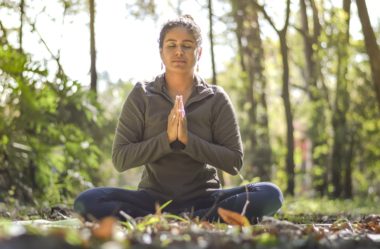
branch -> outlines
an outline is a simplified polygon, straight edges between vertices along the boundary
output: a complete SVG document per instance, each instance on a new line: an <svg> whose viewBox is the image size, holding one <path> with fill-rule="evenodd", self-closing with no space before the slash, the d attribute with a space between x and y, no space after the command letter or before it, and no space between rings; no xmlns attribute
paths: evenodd
<svg viewBox="0 0 380 249"><path fill-rule="evenodd" d="M66 75L60 62L60 57L59 52L57 57L51 50L47 44L45 40L37 29L36 26L36 21L32 22L27 16L26 18L27 21L32 28L32 31L36 32L36 33L39 37L41 41L42 42L49 53L56 62L58 67L59 73L63 74L61 75Z"/></svg>
<svg viewBox="0 0 380 249"><path fill-rule="evenodd" d="M290 10L290 0L287 0L286 15L285 23L283 29L280 31L285 32L286 32L287 29L289 24Z"/></svg>
<svg viewBox="0 0 380 249"><path fill-rule="evenodd" d="M290 25L290 26L300 33L303 37L305 37L309 39L309 35L308 34L307 35L305 31L298 27L294 25Z"/></svg>
<svg viewBox="0 0 380 249"><path fill-rule="evenodd" d="M7 37L7 31L3 25L3 24L0 19L0 27L3 33L3 36L1 38L4 42L4 43L8 44Z"/></svg>
<svg viewBox="0 0 380 249"><path fill-rule="evenodd" d="M257 1L255 1L257 0L253 1L253 3L263 14L265 18L276 32L277 33L281 32L276 28L276 27L274 23L270 17L267 13L264 6L257 3Z"/></svg>
<svg viewBox="0 0 380 249"><path fill-rule="evenodd" d="M314 0L310 0L310 2L313 12L313 23L314 27L313 34L314 42L317 42L318 37L320 36L321 30L321 26L319 18L318 9L316 5Z"/></svg>
<svg viewBox="0 0 380 249"><path fill-rule="evenodd" d="M291 83L290 86L303 91L307 93L310 91L305 87L297 84Z"/></svg>

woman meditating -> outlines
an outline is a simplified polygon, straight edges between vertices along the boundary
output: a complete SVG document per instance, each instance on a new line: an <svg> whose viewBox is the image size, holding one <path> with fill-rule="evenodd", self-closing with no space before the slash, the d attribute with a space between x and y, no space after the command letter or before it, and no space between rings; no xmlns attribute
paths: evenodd
<svg viewBox="0 0 380 249"><path fill-rule="evenodd" d="M167 22L160 31L159 42L160 55L166 71L150 82L136 84L124 104L119 119L113 144L112 155L113 164L120 173L135 167L144 166L143 174L137 190L128 190L119 188L101 187L90 189L80 194L75 201L74 210L88 219L100 219L107 216L115 216L123 220L120 210L133 217L139 217L155 213L156 203L162 204L170 200L173 201L162 211L176 214L187 213L192 217L214 221L219 218L217 211L218 207L241 213L248 197L249 201L245 214L251 220L260 217L274 214L281 207L283 200L282 193L276 185L267 182L255 183L229 189L221 189L216 168L235 176L242 166L243 156L243 149L238 125L233 107L227 94L220 86L210 85L194 72L202 53L200 27L187 15Z"/></svg>

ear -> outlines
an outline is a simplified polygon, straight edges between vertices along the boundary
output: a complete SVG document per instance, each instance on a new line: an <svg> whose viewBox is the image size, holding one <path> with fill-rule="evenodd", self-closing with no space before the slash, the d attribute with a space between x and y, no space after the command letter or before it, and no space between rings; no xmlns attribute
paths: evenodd
<svg viewBox="0 0 380 249"><path fill-rule="evenodd" d="M161 60L163 60L163 51L161 47L159 50Z"/></svg>

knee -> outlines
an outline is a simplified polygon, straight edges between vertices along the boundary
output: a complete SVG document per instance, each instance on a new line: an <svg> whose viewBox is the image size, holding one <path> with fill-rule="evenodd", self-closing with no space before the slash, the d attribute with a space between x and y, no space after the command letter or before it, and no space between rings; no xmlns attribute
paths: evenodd
<svg viewBox="0 0 380 249"><path fill-rule="evenodd" d="M260 197L260 202L262 202L265 215L274 215L282 206L284 200L282 192L278 186L272 183L268 182L259 182L261 183L249 184L248 188L250 192L258 192Z"/></svg>
<svg viewBox="0 0 380 249"><path fill-rule="evenodd" d="M276 209L276 211L274 213L278 211L282 206L284 200L282 191L281 190L278 186L272 183L267 183L268 185L268 195L270 195L270 199L272 200L273 204L273 205Z"/></svg>
<svg viewBox="0 0 380 249"><path fill-rule="evenodd" d="M93 189L89 189L79 194L75 200L73 206L74 211L79 214L81 215L85 215L88 211L91 206L93 206L95 199L93 195Z"/></svg>

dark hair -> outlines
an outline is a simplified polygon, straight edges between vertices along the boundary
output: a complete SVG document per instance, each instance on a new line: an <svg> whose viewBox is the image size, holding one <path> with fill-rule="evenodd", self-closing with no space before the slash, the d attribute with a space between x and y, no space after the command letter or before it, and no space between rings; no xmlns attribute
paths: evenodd
<svg viewBox="0 0 380 249"><path fill-rule="evenodd" d="M200 28L195 22L193 18L189 15L184 15L172 20L167 21L163 26L160 32L159 41L158 39L159 45L160 50L163 46L164 39L168 31L169 31L174 28L179 27L183 27L187 29L193 36L196 41L198 47L199 46L200 46L202 42L201 32Z"/></svg>

